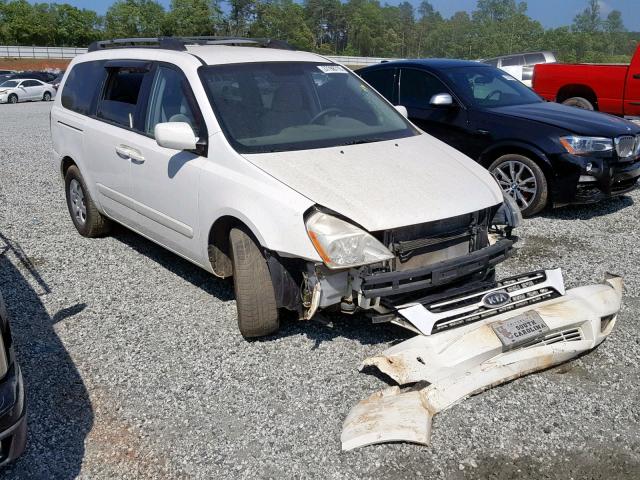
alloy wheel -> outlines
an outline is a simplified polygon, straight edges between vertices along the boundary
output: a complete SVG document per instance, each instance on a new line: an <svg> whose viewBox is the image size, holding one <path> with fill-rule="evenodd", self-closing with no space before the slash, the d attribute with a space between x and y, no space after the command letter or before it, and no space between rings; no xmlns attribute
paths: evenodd
<svg viewBox="0 0 640 480"><path fill-rule="evenodd" d="M85 196L81 185L76 179L72 179L69 185L69 195L72 211L75 218L80 225L85 225L87 218L87 212L85 202Z"/></svg>
<svg viewBox="0 0 640 480"><path fill-rule="evenodd" d="M510 195L516 202L521 210L525 209L533 202L537 195L538 191L538 185L533 171L525 164L518 161L510 160L499 165L491 172L504 192Z"/></svg>

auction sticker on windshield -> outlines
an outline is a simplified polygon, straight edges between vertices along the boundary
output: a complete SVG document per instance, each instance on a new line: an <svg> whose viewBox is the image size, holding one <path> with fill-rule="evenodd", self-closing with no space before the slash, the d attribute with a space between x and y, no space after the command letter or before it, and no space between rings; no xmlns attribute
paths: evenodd
<svg viewBox="0 0 640 480"><path fill-rule="evenodd" d="M319 65L318 68L320 70L324 73L347 73L347 72L342 66L338 65Z"/></svg>
<svg viewBox="0 0 640 480"><path fill-rule="evenodd" d="M549 328L537 311L529 311L520 315L501 321L491 324L494 332L503 344L505 350L509 350L543 336L543 334L549 331Z"/></svg>

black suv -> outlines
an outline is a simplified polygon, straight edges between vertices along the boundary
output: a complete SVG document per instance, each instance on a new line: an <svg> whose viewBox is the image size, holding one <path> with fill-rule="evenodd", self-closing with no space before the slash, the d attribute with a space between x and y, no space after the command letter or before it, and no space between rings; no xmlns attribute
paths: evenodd
<svg viewBox="0 0 640 480"><path fill-rule="evenodd" d="M572 203L588 203L634 190L640 173L640 127L624 119L604 114L546 102L519 81L499 69L478 62L434 59L388 62L364 68L356 72L394 104L406 107L410 119L423 130L473 158L490 170L503 189L515 199L524 215L533 215L549 204L556 206Z"/></svg>

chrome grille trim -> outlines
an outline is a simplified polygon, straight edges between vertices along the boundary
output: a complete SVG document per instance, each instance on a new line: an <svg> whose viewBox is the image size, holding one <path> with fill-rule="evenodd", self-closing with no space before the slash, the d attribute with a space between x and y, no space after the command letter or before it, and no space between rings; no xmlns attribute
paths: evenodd
<svg viewBox="0 0 640 480"><path fill-rule="evenodd" d="M620 158L628 158L634 155L636 151L638 138L636 136L628 135L623 135L625 136L620 136L615 139L616 152Z"/></svg>

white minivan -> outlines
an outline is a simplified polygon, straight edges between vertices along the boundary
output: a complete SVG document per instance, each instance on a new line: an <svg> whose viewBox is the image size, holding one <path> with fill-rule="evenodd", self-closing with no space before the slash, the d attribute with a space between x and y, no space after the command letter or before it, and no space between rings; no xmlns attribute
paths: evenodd
<svg viewBox="0 0 640 480"><path fill-rule="evenodd" d="M404 115L350 70L317 54L289 50L278 41L208 38L99 41L73 60L63 80L52 110L51 125L55 154L64 181L69 213L79 233L89 238L106 234L114 220L220 277L234 277L240 333L247 337L267 335L279 329L279 309L295 311L301 319L309 319L320 309L338 305L345 313L368 309L375 322L392 322L426 334L464 322L446 317L446 307L439 307L436 320L428 307L449 297L494 289L494 266L507 257L515 240L510 231L519 224L519 208L505 198L491 175L474 161L413 126ZM512 290L515 299L520 285L530 287L523 279ZM427 306L417 315L415 305Z"/></svg>

